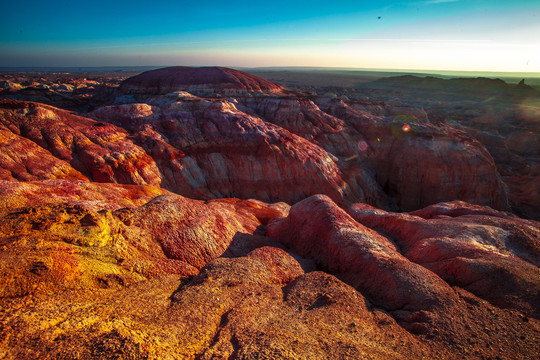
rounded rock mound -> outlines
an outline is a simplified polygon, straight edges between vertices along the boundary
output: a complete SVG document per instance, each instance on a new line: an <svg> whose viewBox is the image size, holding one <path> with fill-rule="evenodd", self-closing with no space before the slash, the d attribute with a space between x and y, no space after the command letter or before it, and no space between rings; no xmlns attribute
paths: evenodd
<svg viewBox="0 0 540 360"><path fill-rule="evenodd" d="M223 67L191 67L178 66L174 67L169 67L148 71L127 79L120 84L120 89L130 93L160 94L164 94L177 91L187 91L202 94L222 93L225 95L239 95L247 93L262 93L266 95L278 95L283 93L285 89L280 85L256 76L241 71Z"/></svg>

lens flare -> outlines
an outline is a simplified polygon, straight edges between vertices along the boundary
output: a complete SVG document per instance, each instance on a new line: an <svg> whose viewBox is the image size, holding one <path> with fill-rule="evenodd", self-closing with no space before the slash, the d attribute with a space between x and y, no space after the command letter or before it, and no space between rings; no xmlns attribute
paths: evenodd
<svg viewBox="0 0 540 360"><path fill-rule="evenodd" d="M368 143L362 140L358 142L358 149L361 151L366 151L368 148Z"/></svg>
<svg viewBox="0 0 540 360"><path fill-rule="evenodd" d="M402 131L405 132L409 132L410 130L410 126L406 124L407 125L403 125L402 127Z"/></svg>

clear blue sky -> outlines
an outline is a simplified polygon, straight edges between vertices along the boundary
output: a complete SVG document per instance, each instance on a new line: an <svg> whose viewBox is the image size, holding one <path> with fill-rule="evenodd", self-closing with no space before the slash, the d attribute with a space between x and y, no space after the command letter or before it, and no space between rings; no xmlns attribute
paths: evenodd
<svg viewBox="0 0 540 360"><path fill-rule="evenodd" d="M443 0L397 1L253 1L132 1L100 0L88 2L70 1L1 1L0 6L0 66L70 66L183 65L266 66L319 66L371 68L540 72L540 0Z"/></svg>

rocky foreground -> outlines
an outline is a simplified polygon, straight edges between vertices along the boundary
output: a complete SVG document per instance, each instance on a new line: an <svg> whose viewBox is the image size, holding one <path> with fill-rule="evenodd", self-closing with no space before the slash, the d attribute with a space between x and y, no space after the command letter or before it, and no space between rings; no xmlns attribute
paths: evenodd
<svg viewBox="0 0 540 360"><path fill-rule="evenodd" d="M40 103L8 99L0 101L0 291L0 357L11 359L224 359L411 359L420 358L534 359L540 351L540 223L510 214L508 190L489 151L473 136L448 124L409 122L383 117L336 98L316 98L234 70L219 68L204 69L172 68L134 76L114 88L99 90L95 97L111 96L87 113L75 113Z"/></svg>

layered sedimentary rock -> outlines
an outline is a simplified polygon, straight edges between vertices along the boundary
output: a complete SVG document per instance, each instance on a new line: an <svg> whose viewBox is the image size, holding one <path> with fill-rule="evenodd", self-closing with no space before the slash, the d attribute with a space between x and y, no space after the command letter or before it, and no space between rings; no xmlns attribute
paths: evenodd
<svg viewBox="0 0 540 360"><path fill-rule="evenodd" d="M118 107L105 108L97 113L101 117L124 126L136 135L131 136L124 129L114 125L73 115L61 110L40 104L4 100L2 120L6 134L5 143L9 150L3 153L2 168L5 179L36 180L52 178L87 178L95 181L134 184L160 185L177 193L201 199L235 196L246 198L254 197L266 201L281 201L294 202L319 192L326 193L339 202L346 195L352 199L360 200L344 181L332 155L315 145L279 127L237 110L233 104L225 101L211 102L202 100L196 103L174 103L157 113L149 112L148 117L130 124L131 119L116 115ZM17 150L17 146L26 146L28 151ZM134 117L141 116L136 112L129 112Z"/></svg>
<svg viewBox="0 0 540 360"><path fill-rule="evenodd" d="M9 158L3 160L4 173L9 178L7 171L11 171L11 177L25 177L24 173L10 164L33 161L26 167L31 175L34 167L41 167L48 162L55 163L49 170L43 169L29 179L34 180L61 177L76 177L75 173L80 172L88 178L100 182L115 182L127 184L142 184L159 185L160 181L158 170L152 158L130 140L126 131L111 124L101 123L49 106L37 103L0 100L0 125L2 130L10 135L6 140L14 144L8 144L11 149L26 147L26 151L11 155L4 153ZM58 171L56 168L69 165L73 168L67 175L57 175L58 172L64 173L68 170ZM41 164L37 157L43 157L45 162Z"/></svg>
<svg viewBox="0 0 540 360"><path fill-rule="evenodd" d="M151 187L90 183L93 191L77 197L35 198L30 202L1 208L0 223L2 297L0 352L5 358L65 358L77 353L80 358L162 358L185 359L202 358L373 358L378 359L445 358L527 358L533 356L538 340L538 266L538 223L513 218L492 209L461 203L442 203L411 214L393 214L358 203L346 212L325 196L313 196L289 208L286 204L267 204L254 200L225 199L202 202L166 193L141 206L135 202L147 195ZM29 183L30 188L50 189L55 184L66 191L68 179ZM11 201L12 188L0 186L0 200L3 205Z"/></svg>
<svg viewBox="0 0 540 360"><path fill-rule="evenodd" d="M514 130L510 136L501 135L496 126L495 129L481 131L472 129L467 130L474 136L485 145L487 149L493 157L497 165L497 169L501 175L503 180L508 187L508 195L509 201L515 212L522 216L536 220L540 219L540 187L539 189L540 166L538 163L538 154L540 147L540 139L537 139L533 132L525 129L518 131ZM528 120L531 123L538 123L533 118ZM504 121L498 127L502 127L508 122ZM537 133L540 131L540 127L536 125Z"/></svg>
<svg viewBox="0 0 540 360"><path fill-rule="evenodd" d="M234 102L223 100L210 101L196 98L188 101L177 101L156 99L147 104L135 104L112 106L97 109L90 115L94 118L112 122L136 134L135 141L154 157L163 175L162 186L178 193L199 198L212 198L225 196L247 198L252 197L265 201L276 201L295 202L315 193L326 193L338 202L350 199L364 200L357 184L347 184L337 165L335 156L309 141L281 127L239 110Z"/></svg>
<svg viewBox="0 0 540 360"><path fill-rule="evenodd" d="M508 187L508 197L512 209L521 216L539 220L540 197L534 185L538 176L539 150L538 138L540 113L538 105L539 91L533 87L525 85L525 78L516 85L497 79L478 78L474 79L452 79L448 80L408 76L383 79L369 84L365 84L365 88L347 92L351 99L347 104L353 106L360 106L366 109L373 109L376 104L388 109L404 105L424 108L428 116L428 122L441 124L446 123L459 128L475 137L484 145L493 157L504 182ZM393 118L404 118L400 113Z"/></svg>
<svg viewBox="0 0 540 360"><path fill-rule="evenodd" d="M194 274L207 263L228 252L239 254L255 247L270 240L253 235L257 228L270 217L285 216L289 207L283 204L269 205L256 201L218 200L207 203L170 194L161 195L141 206L136 207L164 190L145 186L126 186L80 182L68 184L66 179L17 185L13 185L6 181L0 183L0 207L2 215L2 272L6 286L2 288L2 297L13 297L43 292L49 293L68 288L94 288L111 283L125 285L165 273Z"/></svg>
<svg viewBox="0 0 540 360"><path fill-rule="evenodd" d="M224 95L245 95L249 93L268 94L281 94L286 91L282 86L256 76L237 70L221 67L180 67L171 67L148 71L123 81L120 85L120 89L129 93L162 94L178 91L186 91L207 94L220 93Z"/></svg>
<svg viewBox="0 0 540 360"><path fill-rule="evenodd" d="M5 180L14 180L27 181L54 178L88 179L76 170L65 160L59 159L35 143L9 130L5 127L0 127L0 179Z"/></svg>
<svg viewBox="0 0 540 360"><path fill-rule="evenodd" d="M511 208L518 214L530 218L538 218L538 197L534 186L537 175L538 156L535 152L538 112L536 104L537 92L521 83L516 86L498 80L480 79L459 79L450 81L432 78L408 77L384 80L387 86L382 90L379 83L366 84L359 88L347 88L340 87L320 88L293 86L306 91L274 92L275 85L267 84L265 80L235 70L219 68L170 68L147 74L154 84L168 84L176 71L181 85L165 96L155 96L155 91L141 87L133 93L114 87L125 77L125 73L115 73L87 79L75 74L46 76L40 75L25 76L21 74L8 75L3 78L26 85L46 87L58 90L51 95L63 97L56 100L44 93L52 90L32 88L0 95L5 98L33 100L77 111L86 111L104 104L141 104L159 107L174 98L185 101L196 97L177 89L198 88L204 81L206 89L198 95L220 98L226 93L217 89L233 86L243 90L230 95L236 99L228 99L241 111L275 123L319 146L336 156L343 180L352 187L356 187L357 198L363 198L370 204L388 209L410 210L439 201L461 199L501 209L507 207L504 187L491 166L476 144L471 146L472 139L455 134L455 130L448 126L436 126L434 130L431 125L446 123L456 126L478 138L494 158L498 170L507 186ZM384 149L392 148L392 152L368 153L376 147L382 145L384 139L362 132L373 127L365 119L372 119L385 129L392 128L390 140L384 140ZM433 165L420 168L419 178L427 178L425 189L418 184L406 184L414 175L416 160L409 160L425 151ZM407 150L412 133L420 129L429 141L420 145L413 141L413 151L395 164L389 164L388 159ZM391 140L400 134L399 128L407 123L412 124L407 144L396 144ZM59 84L69 84L75 88L73 93L59 92ZM156 146L156 153L173 151L171 146ZM482 170L472 174L467 174L479 162ZM472 152L466 155L467 150L459 148L465 142ZM361 142L366 150L354 151ZM399 175L400 169L408 169L410 173ZM398 171L386 176L390 167ZM459 161L453 160L452 153L458 154ZM327 106L340 102L347 106ZM431 190L440 185L445 191ZM421 173L426 167L431 169L429 173ZM445 162L450 164L450 173L445 167ZM396 178L407 188L400 187ZM402 202L401 193L408 198ZM485 94L495 95L486 99ZM490 195L498 198L489 200Z"/></svg>
<svg viewBox="0 0 540 360"><path fill-rule="evenodd" d="M517 308L535 317L539 316L537 304L540 300L540 279L537 274L540 263L540 234L537 222L510 217L495 211L461 202L439 204L408 214L387 213L364 204L359 204L352 207L351 214L357 221L384 234L393 240L406 258L427 268L450 284L462 287L496 305L507 308Z"/></svg>
<svg viewBox="0 0 540 360"><path fill-rule="evenodd" d="M70 358L131 359L329 359L452 359L535 358L540 340L540 224L499 210L507 210L506 191L498 172L504 170L499 159L506 158L505 179L521 164L509 151L529 151L511 143L492 157L479 142L466 133L445 124L428 123L421 112L395 107L396 116L384 104L364 105L350 100L291 93L272 83L224 68L174 68L151 72L125 81L119 89L104 89L98 102L102 104L83 117L43 104L10 100L0 100L0 283L0 357L10 359ZM415 210L406 214L389 211Z"/></svg>
<svg viewBox="0 0 540 360"><path fill-rule="evenodd" d="M319 106L328 113L345 120L361 135L361 139L368 145L367 150L359 154L359 158L364 160L368 169L372 169L376 179L387 195L395 199L400 210L407 211L414 210L441 201L449 201L458 199L499 209L508 209L508 203L506 190L492 157L482 144L471 136L455 128L442 124L437 125L411 122L376 120L338 100L320 102Z"/></svg>
<svg viewBox="0 0 540 360"><path fill-rule="evenodd" d="M324 166L314 165L322 171L323 182L347 183L347 189L337 185L339 194L322 191L338 201L354 202L360 200L376 206L412 210L440 201L460 199L501 209L508 208L505 188L490 155L480 143L466 134L448 126L436 126L428 124L411 124L408 133L401 129L406 124L382 120L363 112L351 108L341 102L322 102L319 106L308 100L269 98L243 98L240 103L221 100L208 101L192 97L182 100L155 98L147 99L148 104L134 104L111 106L98 109L90 115L94 118L114 123L139 135L137 142L149 152L165 156L160 167L172 169L161 172L167 175L175 172L173 159L189 154L188 158L195 160L202 176L215 196L253 196L266 201L297 201L305 196L286 194L279 199L274 189L270 194L243 194L233 187L227 187L227 181L215 184L214 178L226 178L233 184L230 173L243 173L229 156L244 157L237 153L240 147L247 149L266 147L259 139L267 138L266 134L274 132L300 135L287 142L298 145L293 150L295 154L310 153L327 162L338 172L334 175L325 174ZM269 158L259 150L255 156L260 165L250 158L243 162L251 165L251 178L267 177L264 169L268 167L276 169L285 182L281 156ZM195 196L183 189L176 191L173 176L166 176L165 186L180 193ZM305 195L313 194L313 185L303 184ZM216 151L207 160L203 153L210 147ZM211 167L222 167L218 175ZM287 159L291 167L298 162ZM293 176L295 182L304 175ZM220 185L221 191L212 190ZM210 120L211 126L205 124Z"/></svg>
<svg viewBox="0 0 540 360"><path fill-rule="evenodd" d="M42 147L28 153L42 152L56 172L48 177L66 177L81 176L66 167L65 161L91 181L158 185L179 194L200 199L226 197L257 198L264 201L295 202L313 194L324 193L339 203L367 202L375 206L390 209L413 210L436 202L458 199L502 209L508 208L505 189L492 158L482 145L466 134L448 126L417 123L407 124L386 120L349 106L340 100L321 99L316 103L306 98L266 96L254 86L251 90L262 96L239 96L239 100L200 98L184 92L174 92L165 96L155 96L150 88L136 96L141 102L101 107L88 114L98 122L33 103L3 101L5 128L24 144L27 139ZM3 161L5 178L38 179L48 178L43 171L23 164L27 160L14 157ZM200 79L214 86L222 81L221 75L214 80L212 69L180 69L182 82L197 84L195 73L206 72ZM141 74L164 86L168 80L166 68L163 75L160 71ZM238 74L219 69L219 74L234 73L242 85L247 81ZM50 157L42 149L46 150L61 161Z"/></svg>
<svg viewBox="0 0 540 360"><path fill-rule="evenodd" d="M293 206L288 216L271 222L268 227L268 235L285 244L305 257L313 259L325 269L339 276L364 293L368 294L376 305L390 310L423 308L428 309L438 303L452 300L452 291L443 281L432 273L402 256L395 244L376 232L358 223L326 196L318 195L309 198Z"/></svg>
<svg viewBox="0 0 540 360"><path fill-rule="evenodd" d="M120 208L138 206L145 204L157 196L170 193L164 189L146 185L126 185L110 183L96 183L85 180L65 179L50 179L42 181L10 181L0 180L0 209L5 210L47 204L69 203L73 205L79 205L89 210L116 210Z"/></svg>
<svg viewBox="0 0 540 360"><path fill-rule="evenodd" d="M413 210L440 201L460 199L501 209L508 208L506 192L492 157L477 140L465 133L449 126L420 123L414 117L412 122L384 120L365 111L353 108L340 100L322 99L317 102L295 99L248 98L244 100L246 106L264 119L277 124L317 144L340 159L338 164L349 184L358 184L367 202L380 207L393 201L401 210ZM390 200L382 200L387 196Z"/></svg>

